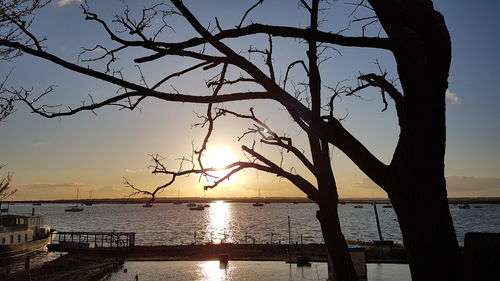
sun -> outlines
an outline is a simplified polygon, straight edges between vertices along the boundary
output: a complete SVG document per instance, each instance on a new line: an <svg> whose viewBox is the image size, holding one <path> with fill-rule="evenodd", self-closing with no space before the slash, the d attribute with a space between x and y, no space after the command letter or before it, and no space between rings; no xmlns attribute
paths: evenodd
<svg viewBox="0 0 500 281"><path fill-rule="evenodd" d="M230 170L222 170L226 166L239 160L234 153L230 150L226 148L220 147L214 147L216 148L207 149L203 154L202 161L204 168L211 168L222 169L220 170L211 172L209 174L214 176L220 178L226 175ZM233 181L236 175L232 175L229 180Z"/></svg>
<svg viewBox="0 0 500 281"><path fill-rule="evenodd" d="M229 149L218 147L217 148L209 149L203 153L202 162L205 168L214 168L221 169L230 164L239 160L235 156Z"/></svg>

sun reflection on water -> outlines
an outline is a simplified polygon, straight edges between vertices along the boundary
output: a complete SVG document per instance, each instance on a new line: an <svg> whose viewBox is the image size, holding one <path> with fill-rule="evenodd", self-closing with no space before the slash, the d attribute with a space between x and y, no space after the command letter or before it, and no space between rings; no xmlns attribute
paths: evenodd
<svg viewBox="0 0 500 281"><path fill-rule="evenodd" d="M230 221L232 218L232 214L231 205L223 201L216 201L210 205L208 216L208 230L211 236L212 243L231 242L227 240L229 239L227 231L230 227Z"/></svg>
<svg viewBox="0 0 500 281"><path fill-rule="evenodd" d="M234 268L230 263L224 267L217 261L206 261L198 263L198 274L201 279L198 280L203 281L227 281L232 280L231 276Z"/></svg>

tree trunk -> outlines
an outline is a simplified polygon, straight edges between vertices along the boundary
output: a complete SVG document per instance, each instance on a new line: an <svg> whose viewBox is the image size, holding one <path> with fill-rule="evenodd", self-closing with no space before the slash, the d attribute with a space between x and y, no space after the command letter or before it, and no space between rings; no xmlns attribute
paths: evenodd
<svg viewBox="0 0 500 281"><path fill-rule="evenodd" d="M369 0L387 34L394 42L393 52L396 60L401 86L405 95L400 120L401 133L394 157L390 165L391 175L386 188L399 220L413 280L463 280L463 270L459 248L448 205L444 169L444 163L446 136L445 111L445 93L448 87L447 82L451 57L451 40L443 16L433 8L432 0Z"/></svg>
<svg viewBox="0 0 500 281"><path fill-rule="evenodd" d="M333 178L333 185L331 184L327 187L320 186L320 190L321 198L319 204L319 211L317 211L317 219L319 220L322 231L322 233L330 260L331 260L334 272L329 272L329 276L330 280L341 281L358 281L357 275L343 234L341 230L340 222L338 214L338 198L336 190L336 184Z"/></svg>
<svg viewBox="0 0 500 281"><path fill-rule="evenodd" d="M456 238L447 200L445 196L425 197L428 199L422 200L417 200L416 194L407 193L394 195L390 197L392 204L397 215L403 236L405 247L413 281L439 280L444 281L448 280L452 281L463 280L463 269L460 256L460 252ZM432 185L431 181L428 185Z"/></svg>

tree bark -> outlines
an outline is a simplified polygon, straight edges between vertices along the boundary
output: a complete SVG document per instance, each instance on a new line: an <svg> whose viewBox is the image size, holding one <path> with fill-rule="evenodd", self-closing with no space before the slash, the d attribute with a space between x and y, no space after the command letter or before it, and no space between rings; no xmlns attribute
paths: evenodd
<svg viewBox="0 0 500 281"><path fill-rule="evenodd" d="M397 63L399 76L404 95L404 100L400 120L400 138L390 166L390 179L385 188L397 214L402 233L413 281L426 280L463 280L463 269L459 247L448 206L446 184L444 174L444 163L446 136L445 111L445 93L448 87L447 82L451 57L451 42L447 28L442 15L434 9L431 0L413 0L409 1L393 0L369 0L387 34L396 43L393 52Z"/></svg>
<svg viewBox="0 0 500 281"><path fill-rule="evenodd" d="M338 210L338 198L328 198L322 197L322 203L319 204L319 211L317 211L317 219L319 220L322 231L322 233L330 260L331 260L334 272L329 272L329 280L344 281L358 281L357 275L343 234L342 233L339 221Z"/></svg>

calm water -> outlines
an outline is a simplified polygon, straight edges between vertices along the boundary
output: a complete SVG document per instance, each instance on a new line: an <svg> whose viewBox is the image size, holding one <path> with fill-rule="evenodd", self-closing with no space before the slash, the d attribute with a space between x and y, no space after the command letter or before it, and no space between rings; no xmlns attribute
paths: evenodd
<svg viewBox="0 0 500 281"><path fill-rule="evenodd" d="M113 274L109 281L130 281L134 280L136 273L141 281L177 280L202 281L253 281L257 280L266 281L270 280L277 281L322 281L327 279L327 268L326 263L314 263L309 267L300 267L282 262L235 261L230 261L226 268L220 268L219 261L180 261L158 262L132 262L125 262L126 273L122 270ZM407 281L411 280L408 267L407 265L390 264L368 264L367 269L368 281Z"/></svg>
<svg viewBox="0 0 500 281"><path fill-rule="evenodd" d="M287 216L290 216L292 242L314 243L322 243L320 227L315 217L317 208L315 204L303 204L280 203L266 204L262 207L254 207L249 203L229 203L219 201L210 203L210 207L202 211L192 211L184 205L164 204L157 204L152 208L144 208L139 204L97 204L85 207L82 213L71 213L63 212L67 204L44 204L40 206L33 206L29 204L16 204L9 206L12 212L31 212L32 207L36 207L36 212L46 215L46 224L60 231L117 231L136 232L136 245L167 245L190 244L194 242L194 232L198 243L206 243L212 241L217 244L222 241L229 242L248 243L268 243L273 236L273 243L288 243L288 229ZM500 232L500 205L480 205L484 208L460 209L456 206L450 205L459 241L463 243L464 233L473 231ZM364 208L354 208L352 204L339 205L342 226L346 238L365 240L378 239L373 207L365 203ZM398 241L402 239L393 209L383 208L379 204L378 209L384 239Z"/></svg>

